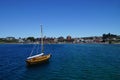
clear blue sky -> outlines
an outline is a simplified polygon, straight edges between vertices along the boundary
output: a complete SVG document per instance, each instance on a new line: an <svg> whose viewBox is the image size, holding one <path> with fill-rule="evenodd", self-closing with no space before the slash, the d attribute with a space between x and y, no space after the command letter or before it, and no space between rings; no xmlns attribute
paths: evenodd
<svg viewBox="0 0 120 80"><path fill-rule="evenodd" d="M30 36L39 37L40 35L40 24L43 24L44 31L44 35L48 37L57 37L61 36L66 37L67 35L71 35L73 37L95 36L100 36L104 33L111 33L120 35L120 0L0 0L0 37L6 37L10 36L17 37L26 37Z"/></svg>

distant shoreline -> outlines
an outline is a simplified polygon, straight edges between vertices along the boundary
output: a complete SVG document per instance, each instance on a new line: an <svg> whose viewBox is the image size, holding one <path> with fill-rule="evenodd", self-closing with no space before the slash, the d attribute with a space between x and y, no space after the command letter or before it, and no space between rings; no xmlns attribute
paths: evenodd
<svg viewBox="0 0 120 80"><path fill-rule="evenodd" d="M110 44L108 43L44 43L47 44ZM0 43L1 44L39 44L37 43ZM120 44L120 43L110 43L113 44Z"/></svg>

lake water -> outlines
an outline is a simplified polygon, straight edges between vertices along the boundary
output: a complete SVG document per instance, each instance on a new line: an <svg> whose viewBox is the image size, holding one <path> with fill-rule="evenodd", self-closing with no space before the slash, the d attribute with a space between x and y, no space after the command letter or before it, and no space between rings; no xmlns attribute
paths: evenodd
<svg viewBox="0 0 120 80"><path fill-rule="evenodd" d="M112 45L106 44L49 44L45 45L45 52L47 53L51 53L52 55L51 60L50 58L49 63L32 67L26 67L26 63L25 61L28 56L29 56L34 45L32 44L0 44L0 80L120 80L120 45L118 44L110 44Z"/></svg>

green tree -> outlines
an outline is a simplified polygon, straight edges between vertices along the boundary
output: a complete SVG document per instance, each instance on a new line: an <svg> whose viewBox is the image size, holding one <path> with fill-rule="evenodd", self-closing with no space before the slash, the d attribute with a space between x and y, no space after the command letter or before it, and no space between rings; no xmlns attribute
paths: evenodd
<svg viewBox="0 0 120 80"><path fill-rule="evenodd" d="M35 41L35 38L33 37L28 37L27 40L29 40L33 42Z"/></svg>

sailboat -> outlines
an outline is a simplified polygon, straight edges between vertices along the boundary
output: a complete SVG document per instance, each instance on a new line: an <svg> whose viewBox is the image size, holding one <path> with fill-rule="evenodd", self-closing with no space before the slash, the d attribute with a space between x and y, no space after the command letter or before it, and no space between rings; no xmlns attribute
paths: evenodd
<svg viewBox="0 0 120 80"><path fill-rule="evenodd" d="M44 54L43 43L44 45L43 41L43 37L42 24L41 26L41 53L31 56L28 57L26 61L27 65L31 65L43 63L49 61L49 60L51 56L51 54Z"/></svg>

